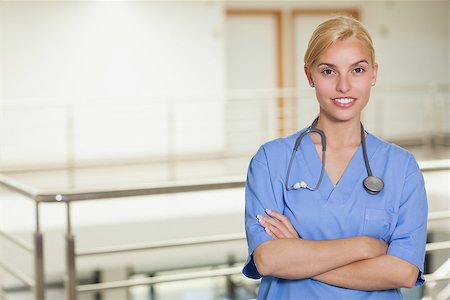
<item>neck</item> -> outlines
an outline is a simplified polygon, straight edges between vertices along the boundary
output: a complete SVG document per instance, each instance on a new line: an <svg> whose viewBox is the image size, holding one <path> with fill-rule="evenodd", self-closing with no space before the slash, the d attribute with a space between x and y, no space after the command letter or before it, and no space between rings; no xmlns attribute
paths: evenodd
<svg viewBox="0 0 450 300"><path fill-rule="evenodd" d="M356 118L346 121L339 121L331 120L320 113L318 122L316 127L324 132L327 137L327 144L333 147L342 147L359 145L361 142L361 132L360 117Z"/></svg>

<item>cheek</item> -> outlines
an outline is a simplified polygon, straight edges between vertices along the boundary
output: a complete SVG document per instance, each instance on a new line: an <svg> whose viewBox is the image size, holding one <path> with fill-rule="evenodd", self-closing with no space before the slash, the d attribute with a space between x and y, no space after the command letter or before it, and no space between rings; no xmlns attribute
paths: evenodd
<svg viewBox="0 0 450 300"><path fill-rule="evenodd" d="M360 101L361 108L362 108L366 107L369 101L371 89L369 88L367 88L360 92L359 103Z"/></svg>
<svg viewBox="0 0 450 300"><path fill-rule="evenodd" d="M371 82L372 84L372 79L370 78L360 78L362 79L355 80L353 84L353 89L358 91L359 94L369 96L372 88Z"/></svg>
<svg viewBox="0 0 450 300"><path fill-rule="evenodd" d="M322 86L316 86L315 91L316 97L319 102L319 103L324 101L329 98L330 98L329 96L330 92Z"/></svg>
<svg viewBox="0 0 450 300"><path fill-rule="evenodd" d="M322 80L323 81L317 81L315 88L316 95L319 97L319 96L324 97L328 97L334 93L335 93L336 89L336 84L331 80L326 81Z"/></svg>
<svg viewBox="0 0 450 300"><path fill-rule="evenodd" d="M363 87L361 88L361 92L363 95L367 95L367 97L369 97L371 92L372 87L370 83L368 84L367 84Z"/></svg>

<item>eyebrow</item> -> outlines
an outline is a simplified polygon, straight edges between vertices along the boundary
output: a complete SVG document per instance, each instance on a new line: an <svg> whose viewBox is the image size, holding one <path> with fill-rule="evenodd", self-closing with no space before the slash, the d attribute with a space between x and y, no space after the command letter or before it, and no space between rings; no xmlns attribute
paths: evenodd
<svg viewBox="0 0 450 300"><path fill-rule="evenodd" d="M355 66L361 63L364 63L369 64L367 60L363 59L364 60L360 60L352 64L351 67ZM324 65L330 67L334 67L335 69L336 65L329 63L321 63L317 65L319 66Z"/></svg>

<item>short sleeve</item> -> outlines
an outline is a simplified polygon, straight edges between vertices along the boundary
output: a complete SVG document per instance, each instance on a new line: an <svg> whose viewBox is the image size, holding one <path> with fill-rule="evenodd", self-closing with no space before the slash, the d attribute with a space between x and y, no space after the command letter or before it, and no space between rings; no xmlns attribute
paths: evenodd
<svg viewBox="0 0 450 300"><path fill-rule="evenodd" d="M258 222L257 215L266 215L265 209L278 209L279 212L283 210L277 206L276 202L271 178L264 149L260 148L256 155L252 159L249 166L247 176L245 194L245 224L248 249L248 258L243 269L243 274L250 278L257 279L262 278L256 267L252 257L254 250L264 242L272 239L265 231L263 227Z"/></svg>
<svg viewBox="0 0 450 300"><path fill-rule="evenodd" d="M401 197L398 213L398 218L396 227L391 238L387 254L395 256L407 261L416 266L419 270L419 275L415 286L423 284L424 280L424 266L426 242L428 206L423 176L414 159L414 170L406 178Z"/></svg>

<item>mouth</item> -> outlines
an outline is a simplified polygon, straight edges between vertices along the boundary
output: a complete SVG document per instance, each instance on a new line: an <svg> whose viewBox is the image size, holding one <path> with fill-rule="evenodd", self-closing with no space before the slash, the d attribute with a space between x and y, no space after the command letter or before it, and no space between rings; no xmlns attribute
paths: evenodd
<svg viewBox="0 0 450 300"><path fill-rule="evenodd" d="M356 98L350 97L339 97L337 98L332 98L333 103L338 106L340 107L344 107L345 108L353 106L356 100Z"/></svg>

